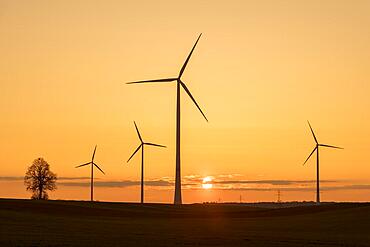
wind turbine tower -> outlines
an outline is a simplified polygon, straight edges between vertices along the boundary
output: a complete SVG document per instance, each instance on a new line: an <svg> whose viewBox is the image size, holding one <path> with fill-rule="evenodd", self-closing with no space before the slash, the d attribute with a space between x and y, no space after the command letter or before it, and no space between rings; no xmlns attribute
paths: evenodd
<svg viewBox="0 0 370 247"><path fill-rule="evenodd" d="M182 76L190 59L193 52L202 34L200 34L193 47L185 62L180 70L179 75L175 77L161 79L145 80L141 81L129 82L127 84L147 83L156 82L175 82L176 84L176 143L176 164L175 183L175 187L174 204L182 204L181 186L181 182L180 147L180 91L182 87L184 90L192 100L207 122L208 120L196 101L190 92L190 91L182 79Z"/></svg>
<svg viewBox="0 0 370 247"><path fill-rule="evenodd" d="M94 183L94 166L99 170L105 175L104 171L94 162L94 159L96 151L97 146L95 146L92 157L91 161L81 165L74 167L77 168L89 165L91 165L91 179L90 183L91 191L91 201L93 201Z"/></svg>
<svg viewBox="0 0 370 247"><path fill-rule="evenodd" d="M307 164L306 163L310 158L313 154L315 151L316 153L316 194L316 201L319 205L320 201L320 178L319 159L319 148L322 147L332 148L339 149L343 149L343 148L335 146L324 144L320 144L317 139L313 130L309 122L308 123L310 129L316 144L313 150L305 161L303 165Z"/></svg>
<svg viewBox="0 0 370 247"><path fill-rule="evenodd" d="M144 203L144 146L147 145L152 146L161 147L165 148L166 146L161 145L152 143L144 142L142 138L138 128L135 122L134 121L135 128L138 135L139 139L141 143L130 157L127 162L128 163L135 154L141 149L141 203Z"/></svg>

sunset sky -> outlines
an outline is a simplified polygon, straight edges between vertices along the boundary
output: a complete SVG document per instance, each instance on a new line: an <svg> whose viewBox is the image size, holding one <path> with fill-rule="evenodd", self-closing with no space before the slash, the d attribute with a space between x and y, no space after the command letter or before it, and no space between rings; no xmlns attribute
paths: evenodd
<svg viewBox="0 0 370 247"><path fill-rule="evenodd" d="M0 0L0 197L29 198L22 180L27 167L38 157L46 159L60 178L58 190L50 194L52 199L89 200L89 167L75 168L75 166L89 161L94 147L97 143L96 161L105 172L105 176L96 171L96 199L104 201L139 201L140 157L136 157L127 164L127 160L139 143L133 124L135 119L145 140L165 145L167 149L148 147L145 154L145 178L149 181L146 190L146 202L172 202L175 170L175 83L127 85L124 82L177 76L198 35L203 33L184 74L184 80L209 120L208 124L188 97L182 91L182 155L183 199L185 203L209 201L238 201L241 194L243 201L275 201L280 188L282 200L315 200L315 156L305 166L301 166L315 145L307 123L309 119L320 142L344 147L344 150L324 149L320 152L323 201L370 201L370 1L295 1L233 1L76 1ZM208 177L213 186L202 186L203 178Z"/></svg>

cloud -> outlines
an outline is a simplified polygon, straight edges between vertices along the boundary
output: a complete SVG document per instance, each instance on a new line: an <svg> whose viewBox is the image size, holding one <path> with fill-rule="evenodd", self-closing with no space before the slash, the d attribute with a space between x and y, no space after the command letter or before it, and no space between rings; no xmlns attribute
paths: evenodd
<svg viewBox="0 0 370 247"><path fill-rule="evenodd" d="M24 180L24 177L14 176L0 176L0 181L17 181Z"/></svg>
<svg viewBox="0 0 370 247"><path fill-rule="evenodd" d="M272 187L268 188L254 187L231 187L227 188L227 187L223 188L221 187L219 188L214 188L214 190L235 191L267 191L278 191L276 190L285 191L307 192L316 191L316 187ZM370 184L356 184L358 185L353 185L333 186L329 186L321 187L320 190L323 191L332 191L353 190L370 190Z"/></svg>
<svg viewBox="0 0 370 247"><path fill-rule="evenodd" d="M0 181L23 181L24 179L24 177L18 176L0 176ZM58 177L58 181L65 180L82 180L91 179L88 177Z"/></svg>
<svg viewBox="0 0 370 247"><path fill-rule="evenodd" d="M219 178L227 178L231 179L235 177L243 177L243 175L241 174L221 174L216 176Z"/></svg>
<svg viewBox="0 0 370 247"><path fill-rule="evenodd" d="M327 187L323 187L322 190L370 190L370 184L354 184L352 185L337 186Z"/></svg>
<svg viewBox="0 0 370 247"><path fill-rule="evenodd" d="M94 186L97 187L124 187L137 186L141 184L140 181L124 180L120 181L94 181ZM143 183L147 186L158 186L156 187L170 186L174 184L171 182L166 181L162 180L153 180L149 181L146 181ZM58 185L66 186L81 187L86 187L90 186L90 181L85 181L87 182L59 182Z"/></svg>
<svg viewBox="0 0 370 247"><path fill-rule="evenodd" d="M307 184L316 183L316 180L215 180L211 182L214 184L226 184L230 185L241 184L260 184L279 185L286 185L303 184ZM322 180L319 182L324 183L334 183L338 181L333 180Z"/></svg>
<svg viewBox="0 0 370 247"><path fill-rule="evenodd" d="M212 190L237 191L278 191L276 190L285 191L311 192L316 190L315 186L316 180L283 180L277 179L253 180L239 179L244 176L238 174L224 174L220 175L213 175L213 180L209 182L213 184ZM361 181L339 180L321 180L322 185L321 190L326 191L355 190L370 190L370 185L365 181L359 182ZM94 182L94 186L98 187L113 188L136 186L140 186L140 181L130 180L105 180L97 178ZM58 177L58 185L62 186L77 187L86 187L90 186L90 177ZM202 184L203 176L195 174L196 175L188 175L183 177L182 182L183 188L189 190L203 190L201 184ZM174 177L163 177L145 181L145 185L159 188L173 190L174 181ZM15 181L23 181L24 177L18 176L0 176L0 181L8 182Z"/></svg>
<svg viewBox="0 0 370 247"><path fill-rule="evenodd" d="M91 178L89 177L58 177L59 182L61 180L86 180ZM98 179L100 178L96 178L94 179Z"/></svg>
<svg viewBox="0 0 370 247"><path fill-rule="evenodd" d="M210 175L207 177L212 177L212 181L208 183L223 185L231 185L254 184L258 184L279 185L300 185L316 183L316 180L292 180L270 179L264 179L254 180L240 179L244 176L240 174L221 174L217 175ZM193 174L195 175L188 175L183 177L183 183L194 184L198 184L202 183L204 176ZM321 180L320 183L335 183L340 181L332 180Z"/></svg>

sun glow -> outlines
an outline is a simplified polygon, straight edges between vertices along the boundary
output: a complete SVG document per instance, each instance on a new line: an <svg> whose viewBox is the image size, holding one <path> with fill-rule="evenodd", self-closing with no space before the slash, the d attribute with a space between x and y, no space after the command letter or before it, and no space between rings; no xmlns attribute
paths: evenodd
<svg viewBox="0 0 370 247"><path fill-rule="evenodd" d="M206 177L204 177L202 183L202 188L205 189L211 189L213 186L212 182L211 184L212 180L212 177L208 176Z"/></svg>

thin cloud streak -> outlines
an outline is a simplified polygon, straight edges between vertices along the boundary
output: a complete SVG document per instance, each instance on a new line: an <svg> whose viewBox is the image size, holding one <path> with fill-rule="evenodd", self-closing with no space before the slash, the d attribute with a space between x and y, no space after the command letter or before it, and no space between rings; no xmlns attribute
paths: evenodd
<svg viewBox="0 0 370 247"><path fill-rule="evenodd" d="M2 176L1 178L0 176L0 181L17 181L24 180L24 177L8 176Z"/></svg>
<svg viewBox="0 0 370 247"><path fill-rule="evenodd" d="M211 190L232 191L276 191L278 190L283 191L292 191L305 192L316 191L316 187L283 187L263 188L253 188L250 187L246 188L214 188ZM322 192L323 191L331 191L352 190L370 190L370 184L360 184L356 185L352 185L336 186L331 186L321 187Z"/></svg>
<svg viewBox="0 0 370 247"><path fill-rule="evenodd" d="M227 180L221 181L215 180L210 183L215 184L261 184L280 185L286 185L303 184L307 184L316 183L316 180ZM339 181L334 180L322 180L319 182L326 183L335 183Z"/></svg>
<svg viewBox="0 0 370 247"><path fill-rule="evenodd" d="M212 191L258 191L263 192L280 190L281 191L304 192L311 192L316 190L314 185L317 181L313 180L273 180L269 179L261 180L247 180L239 179L243 175L233 174L227 175L214 175L212 181L205 182L213 185ZM370 184L366 181L362 181L338 180L322 180L321 182L326 185L321 187L322 191L358 190L370 190ZM136 186L140 186L140 181L130 180L104 180L97 178L99 180L94 182L94 187L109 188L120 188ZM58 186L75 187L90 187L90 177L58 177ZM144 185L159 188L157 189L173 190L174 180L172 177L162 177L158 179L146 180ZM202 187L203 176L197 175L186 175L183 180L183 185L185 190L204 190ZM0 182L20 182L24 180L24 177L18 176L0 176ZM239 178L234 180L232 178Z"/></svg>
<svg viewBox="0 0 370 247"><path fill-rule="evenodd" d="M140 181L124 180L122 181L95 181L94 184L95 187L106 187L110 188L115 187L125 187L136 186L140 185ZM151 181L146 181L143 183L147 186L164 187L173 185L173 183L167 181L161 180L153 180ZM91 182L87 181L85 182L62 182L57 184L63 186L80 187L89 187Z"/></svg>
<svg viewBox="0 0 370 247"><path fill-rule="evenodd" d="M18 176L0 176L0 181L20 181L24 180L24 177ZM58 177L58 181L63 180L82 180L91 179L88 177ZM97 179L99 179L98 177Z"/></svg>

